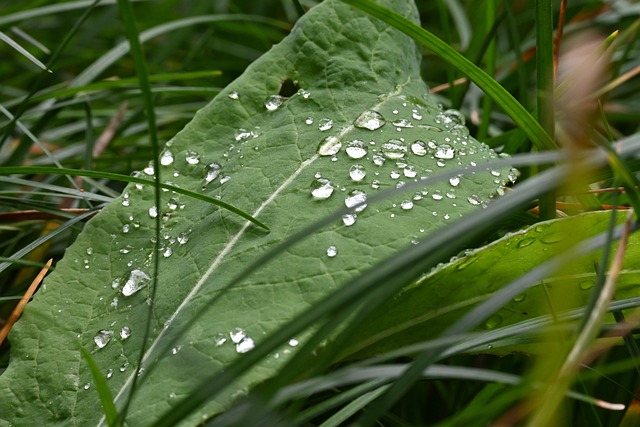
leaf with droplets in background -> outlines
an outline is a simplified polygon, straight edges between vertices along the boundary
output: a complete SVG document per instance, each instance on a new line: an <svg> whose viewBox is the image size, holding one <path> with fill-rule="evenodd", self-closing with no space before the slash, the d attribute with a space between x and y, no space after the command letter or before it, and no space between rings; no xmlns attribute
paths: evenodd
<svg viewBox="0 0 640 427"><path fill-rule="evenodd" d="M408 287L393 300L376 310L376 322L365 324L354 333L355 338L350 347L343 350L342 357L359 358L392 350L434 338L433 332L444 330L472 307L534 268L541 265L578 242L607 231L611 212L600 211L567 218L547 221L508 235L484 247L471 251L432 271L416 283ZM492 330L550 314L552 310L557 313L584 306L590 297L597 275L594 266L600 262L601 252L597 251L585 256L577 257L554 272L541 283L531 287L486 319L482 329ZM622 271L617 282L616 300L638 296L640 282L640 240L636 232L630 236ZM540 347L528 345L510 345L506 350L489 344L478 351L486 353L504 354L516 351L524 352L539 351ZM618 213L618 224L624 220L625 214Z"/></svg>
<svg viewBox="0 0 640 427"><path fill-rule="evenodd" d="M131 425L150 423L188 393L204 372L213 373L251 349L284 322L379 261L460 216L479 208L515 176L509 169L470 173L374 204L366 203L369 196L440 171L485 163L498 155L468 135L462 114L442 110L429 95L420 77L418 49L409 38L347 5L329 0L307 12L285 40L249 67L244 74L201 110L186 128L167 143L160 159L161 171L145 168L144 175L159 173L162 181L220 198L260 219L271 228L270 234L220 208L167 191L162 193L162 206L153 206L153 189L131 184L122 196L91 220L60 262L11 335L11 363L0 379L0 417L19 425L70 419L83 426L100 421L100 405L88 371L75 344L79 339L105 373L117 404L120 408L136 369L146 317L153 256L154 218L161 215L160 269L151 340L145 361L159 361L156 369L143 379L132 402L129 419ZM205 306L241 271L294 232L347 205L353 211L284 252L240 284L228 291L185 333L170 351L160 352L168 334ZM224 409L241 392L273 375L295 349L299 337L241 379L236 386L202 408L188 423L195 423ZM411 2L386 1L395 10L416 20L417 12Z"/></svg>

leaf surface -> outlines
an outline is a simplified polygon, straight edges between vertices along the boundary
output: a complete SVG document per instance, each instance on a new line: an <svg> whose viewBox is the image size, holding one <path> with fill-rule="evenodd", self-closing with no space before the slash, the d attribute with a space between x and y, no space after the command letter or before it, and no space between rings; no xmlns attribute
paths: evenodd
<svg viewBox="0 0 640 427"><path fill-rule="evenodd" d="M157 296L152 306L154 323L145 362L159 360L156 370L142 376L127 420L130 425L147 425L166 411L205 375L215 372L256 345L284 322L374 264L428 233L481 206L513 176L509 170L484 171L456 178L364 207L366 197L440 171L486 162L498 156L485 145L471 138L458 112L443 112L428 93L420 77L418 48L406 35L340 2L327 0L307 13L296 25L288 37L252 65L195 117L164 149L160 172L146 168L144 174L160 173L160 181L216 197L239 208L268 225L270 233L217 206L166 191L161 206L153 206L153 189L132 183L119 198L89 222L11 333L11 363L0 379L0 419L16 425L67 423L93 426L101 421L100 403L89 370L77 348L78 341L89 351L104 374L120 408L134 374L146 320L153 261L154 215L162 215L160 263ZM212 298L240 272L293 233L346 205L354 209L351 215L316 232L283 253L210 305ZM297 345L293 342L245 376L234 389L223 393L184 424L194 424L224 409L238 393L272 376ZM204 305L209 308L169 351L161 351L170 331L184 323ZM411 1L386 1L387 6L415 21L418 13Z"/></svg>

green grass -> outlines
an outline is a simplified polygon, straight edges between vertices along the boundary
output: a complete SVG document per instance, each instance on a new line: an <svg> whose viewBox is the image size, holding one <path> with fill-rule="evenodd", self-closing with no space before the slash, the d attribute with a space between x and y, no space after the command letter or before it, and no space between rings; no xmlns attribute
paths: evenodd
<svg viewBox="0 0 640 427"><path fill-rule="evenodd" d="M596 400L630 405L640 386L637 345L632 335L597 354L590 352L597 337L614 328L613 311L618 324L630 319L627 332L637 332L638 297L610 302L618 260L604 255L595 268L599 277L587 310L563 308L561 300L549 301L555 312L493 331L483 327L502 305L518 297L533 280L541 280L588 245L571 240L550 265L542 264L469 310L440 335L380 354L351 359L349 344L365 324L375 322L383 305L427 271L471 248L480 248L501 237L559 214L573 214L607 205L639 207L637 147L640 140L639 84L636 76L602 91L611 81L639 67L638 6L605 8L605 1L569 2L560 51L585 28L597 30L607 51L604 72L588 76L594 67L586 61L574 76L596 80L584 97L602 103L587 112L562 103L563 82L554 80L554 30L558 25L558 2L418 1L422 28L366 0L344 0L412 37L422 48L424 78L432 88L466 76L469 82L434 94L444 106L460 108L472 133L498 151L515 155L511 163L522 171L519 182L500 199L379 264L290 321L252 351L210 376L190 379L195 389L155 425L175 425L293 337L315 327L278 376L264 383L222 415L212 420L212 425L315 425L464 426L509 420L526 425L626 426L634 413L603 408ZM152 185L157 206L164 188L221 206L264 228L268 226L228 203L163 182L157 173L152 181L131 173L152 164L157 172L163 144L181 130L200 108L286 34L313 1L209 2L171 0L156 2L122 0L109 2L12 2L1 7L0 34L9 35L0 40L0 70L0 264L0 318L4 320L46 259L59 260L92 214L122 191L124 181ZM300 230L239 274L229 287L260 271L263 266L316 230L340 218L342 211ZM128 410L116 414L107 383L88 352L84 356L103 401L109 425L120 425ZM573 122L588 124L568 156L538 153L559 148L556 130ZM613 221L595 244L614 249L623 234ZM2 214L30 209L64 218L10 217ZM0 373L10 364L10 342L0 346ZM598 145L606 150L582 160L583 149ZM154 251L159 251L161 217L157 215ZM588 194L584 191L620 187L626 190ZM82 214L69 214L68 208L84 209ZM590 353L588 369L580 363ZM169 350L180 335L165 345ZM635 215L629 227L638 228ZM511 351L529 348L531 354Z"/></svg>

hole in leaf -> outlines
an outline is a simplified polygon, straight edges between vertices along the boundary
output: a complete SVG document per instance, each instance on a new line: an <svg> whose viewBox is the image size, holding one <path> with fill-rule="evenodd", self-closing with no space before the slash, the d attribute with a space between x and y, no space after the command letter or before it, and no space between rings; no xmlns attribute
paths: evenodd
<svg viewBox="0 0 640 427"><path fill-rule="evenodd" d="M300 88L297 83L290 79L291 78L286 78L281 84L280 89L278 94L283 97L290 97L297 93L297 92Z"/></svg>

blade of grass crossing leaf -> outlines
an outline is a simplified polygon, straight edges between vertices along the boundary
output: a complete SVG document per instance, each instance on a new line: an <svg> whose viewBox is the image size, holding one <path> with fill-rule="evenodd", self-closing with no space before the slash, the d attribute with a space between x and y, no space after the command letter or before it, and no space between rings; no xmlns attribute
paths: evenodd
<svg viewBox="0 0 640 427"><path fill-rule="evenodd" d="M434 35L392 11L367 0L340 0L346 3L358 8L380 19L411 37L420 44L426 47L456 68L470 79L497 103L525 132L535 146L542 150L551 150L556 148L556 144L545 130L517 100L505 89L486 73L463 56Z"/></svg>
<svg viewBox="0 0 640 427"><path fill-rule="evenodd" d="M94 171L75 169L58 168L41 166L30 166L26 167L0 167L0 175L23 174L62 174L74 176L86 176L103 179L108 179L127 182L138 183L148 185L155 185L154 181L137 177L108 172ZM268 226L245 212L227 203L205 195L163 183L157 183L159 187L165 189L216 205L228 210L244 218L265 230L269 230Z"/></svg>
<svg viewBox="0 0 640 427"><path fill-rule="evenodd" d="M554 54L553 31L553 12L551 0L535 0L536 48L537 115L538 121L548 136L553 138L555 133L554 102ZM550 219L556 216L555 197L552 193L547 193L540 198L540 214L543 219Z"/></svg>
<svg viewBox="0 0 640 427"><path fill-rule="evenodd" d="M109 427L115 427L121 425L118 421L118 415L117 410L114 404L112 393L103 374L95 361L89 352L80 344L78 346L84 359L88 366L92 376L93 382L100 397L100 401L107 423Z"/></svg>
<svg viewBox="0 0 640 427"><path fill-rule="evenodd" d="M145 109L149 139L152 147L152 151L154 171L154 200L158 211L155 217L155 238L153 244L153 258L152 281L150 291L148 313L137 367L141 367L149 336L150 336L153 325L154 303L156 299L158 281L160 244L161 238L160 234L162 213L161 208L160 167L158 142L155 111L153 103L147 67L140 41L133 8L129 0L117 0L121 19L124 25L131 52L134 62ZM118 423L124 423L131 402L136 391L138 375L133 377L130 390L118 419Z"/></svg>
<svg viewBox="0 0 640 427"><path fill-rule="evenodd" d="M483 140L488 137L488 131L491 120L491 114L493 106L493 101L489 96L484 96L482 104L482 116L480 126L478 130L478 139ZM495 32L488 45L485 57L486 71L490 76L495 76L497 55L497 46L495 38ZM494 24L497 11L497 0L490 0L486 2L486 27L491 28Z"/></svg>

